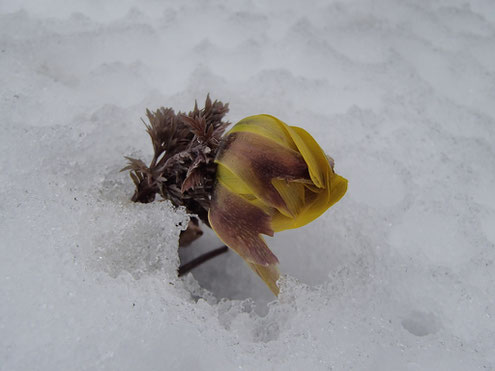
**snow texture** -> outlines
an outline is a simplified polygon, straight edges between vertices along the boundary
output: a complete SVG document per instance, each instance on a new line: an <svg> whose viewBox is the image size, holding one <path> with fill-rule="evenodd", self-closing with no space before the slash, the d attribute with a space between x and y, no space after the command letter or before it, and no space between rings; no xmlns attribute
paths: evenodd
<svg viewBox="0 0 495 371"><path fill-rule="evenodd" d="M394 1L228 1L46 0L0 1L0 370L494 370L495 364L495 4L492 0ZM232 103L228 118L232 123L250 114L271 113L288 123L306 128L335 159L337 172L349 179L349 190L344 199L308 227L279 234L267 241L281 261L282 293L277 300L235 253L229 252L180 279L176 277L178 235L188 217L165 201L146 205L130 203L133 186L127 174L119 172L126 154L150 159L151 145L140 120L146 108L155 109L163 105L189 111L195 99L202 101L207 95ZM210 232L180 254L185 261L221 244Z"/></svg>

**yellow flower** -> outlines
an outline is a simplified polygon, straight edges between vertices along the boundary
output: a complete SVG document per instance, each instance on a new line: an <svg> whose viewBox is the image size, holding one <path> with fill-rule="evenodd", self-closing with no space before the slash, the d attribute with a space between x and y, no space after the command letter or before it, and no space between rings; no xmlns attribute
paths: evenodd
<svg viewBox="0 0 495 371"><path fill-rule="evenodd" d="M271 236L276 232L303 226L315 219L343 197L347 188L347 180L333 172L333 161L324 152L311 135L301 128L290 126L270 115L257 115L245 118L236 124L225 136L216 158L217 168L217 180L209 212L210 225L224 243L238 253L263 280L276 296L280 292L275 282L279 279L278 260L268 247L260 234Z"/></svg>

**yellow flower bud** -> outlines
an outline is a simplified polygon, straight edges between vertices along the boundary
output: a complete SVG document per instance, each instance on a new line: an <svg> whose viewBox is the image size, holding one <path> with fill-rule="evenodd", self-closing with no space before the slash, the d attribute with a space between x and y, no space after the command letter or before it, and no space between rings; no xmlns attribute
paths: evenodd
<svg viewBox="0 0 495 371"><path fill-rule="evenodd" d="M301 128L290 126L270 115L257 115L245 118L236 124L225 136L216 158L217 168L217 180L209 212L210 225L224 243L238 253L263 280L276 296L280 292L275 282L279 279L278 259L267 246L260 234L272 236L274 232L301 227L314 220L343 197L347 188L347 180L333 172L333 162L324 152L311 135Z"/></svg>

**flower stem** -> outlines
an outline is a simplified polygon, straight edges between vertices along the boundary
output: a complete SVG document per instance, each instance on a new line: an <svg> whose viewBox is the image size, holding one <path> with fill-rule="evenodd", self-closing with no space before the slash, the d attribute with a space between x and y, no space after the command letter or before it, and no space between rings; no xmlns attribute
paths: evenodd
<svg viewBox="0 0 495 371"><path fill-rule="evenodd" d="M193 269L207 261L228 251L228 246L223 246L208 252L196 258L191 261L180 266L178 270L178 276L180 277L191 271Z"/></svg>

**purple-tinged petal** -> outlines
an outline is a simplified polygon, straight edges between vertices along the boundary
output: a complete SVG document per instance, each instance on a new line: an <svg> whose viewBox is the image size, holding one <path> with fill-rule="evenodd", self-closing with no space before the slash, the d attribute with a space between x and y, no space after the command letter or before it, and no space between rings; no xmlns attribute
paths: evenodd
<svg viewBox="0 0 495 371"><path fill-rule="evenodd" d="M249 263L264 266L274 265L278 263L277 257L273 254L264 241L260 234L265 234L273 237L273 231L270 225L271 218L263 211L240 196L233 194L219 182L216 187L209 212L209 221L212 228L223 242L235 251L245 260Z"/></svg>

